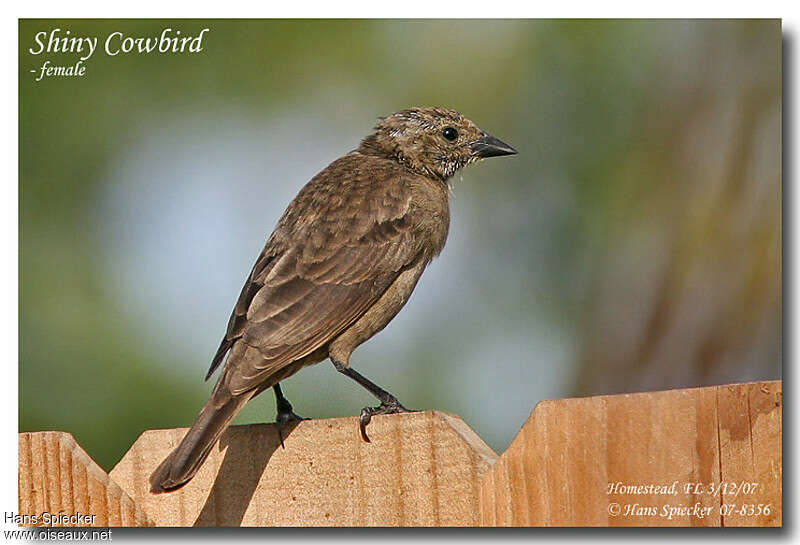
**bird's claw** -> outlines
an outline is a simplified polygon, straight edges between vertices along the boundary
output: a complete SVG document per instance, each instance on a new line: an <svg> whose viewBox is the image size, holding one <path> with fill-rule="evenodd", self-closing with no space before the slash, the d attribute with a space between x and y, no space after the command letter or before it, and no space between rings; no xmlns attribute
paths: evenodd
<svg viewBox="0 0 800 545"><path fill-rule="evenodd" d="M360 430L362 439L367 443L371 442L366 432L366 426L370 423L372 416L377 415L394 414L408 412L415 412L406 408L395 399L394 399L389 402L382 402L378 407L367 407L363 408L360 414Z"/></svg>
<svg viewBox="0 0 800 545"><path fill-rule="evenodd" d="M282 448L285 448L284 444L282 431L288 424L305 420L309 420L309 418L302 417L293 412L291 406L289 406L288 410L281 410L276 416L275 422L280 443Z"/></svg>

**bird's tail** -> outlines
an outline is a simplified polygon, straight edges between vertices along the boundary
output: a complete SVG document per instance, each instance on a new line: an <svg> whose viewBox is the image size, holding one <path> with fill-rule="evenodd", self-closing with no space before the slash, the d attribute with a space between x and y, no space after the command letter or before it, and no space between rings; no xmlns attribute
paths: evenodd
<svg viewBox="0 0 800 545"><path fill-rule="evenodd" d="M236 396L229 396L223 403L215 402L213 394L202 410L198 417L178 446L158 467L150 476L151 493L159 493L173 491L181 487L193 478L209 454L212 448L231 421L244 405L252 396L252 392Z"/></svg>

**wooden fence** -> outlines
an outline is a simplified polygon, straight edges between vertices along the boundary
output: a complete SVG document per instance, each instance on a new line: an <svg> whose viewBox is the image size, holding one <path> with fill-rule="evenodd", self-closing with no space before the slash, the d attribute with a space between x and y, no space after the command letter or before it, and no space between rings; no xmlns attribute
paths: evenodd
<svg viewBox="0 0 800 545"><path fill-rule="evenodd" d="M168 494L153 495L148 492L148 476L184 435L186 428L145 431L108 475L94 463L68 433L50 431L19 434L19 514L28 516L25 525L48 524L44 514L85 515L64 520L64 525L123 526L724 526L780 526L782 522L782 384L777 381L655 392L545 401L538 404L506 451L498 457L458 416L434 411L375 417L370 427L371 444L361 441L356 418L302 421L288 433L282 449L273 424L235 426L226 431L197 476L186 487Z"/></svg>

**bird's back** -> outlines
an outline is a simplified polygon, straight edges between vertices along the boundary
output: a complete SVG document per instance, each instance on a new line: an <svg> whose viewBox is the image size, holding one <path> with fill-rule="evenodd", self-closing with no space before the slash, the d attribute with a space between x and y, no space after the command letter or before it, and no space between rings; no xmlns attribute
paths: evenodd
<svg viewBox="0 0 800 545"><path fill-rule="evenodd" d="M446 185L411 172L393 160L352 152L329 165L304 186L283 214L246 282L229 322L228 329L212 366L212 372L230 348L225 371L228 390L235 395L256 387L264 387L266 378L325 345L366 313L404 269L422 260L426 263L442 250L447 235L449 216Z"/></svg>

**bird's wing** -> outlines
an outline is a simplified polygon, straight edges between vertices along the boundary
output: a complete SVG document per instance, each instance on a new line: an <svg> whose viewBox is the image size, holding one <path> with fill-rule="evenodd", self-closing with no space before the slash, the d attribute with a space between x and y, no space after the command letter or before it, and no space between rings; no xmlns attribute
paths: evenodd
<svg viewBox="0 0 800 545"><path fill-rule="evenodd" d="M258 386L268 377L285 366L321 347L359 319L378 299L402 271L418 259L422 251L414 235L414 210L411 197L411 184L394 170L373 169L362 175L358 165L337 165L340 159L306 185L286 211L248 278L229 322L228 330L208 374L219 364L229 348L234 347L225 366L231 392L237 394Z"/></svg>

